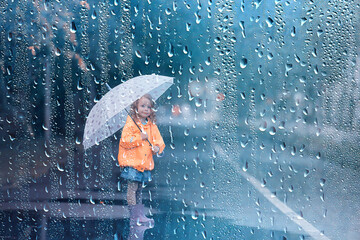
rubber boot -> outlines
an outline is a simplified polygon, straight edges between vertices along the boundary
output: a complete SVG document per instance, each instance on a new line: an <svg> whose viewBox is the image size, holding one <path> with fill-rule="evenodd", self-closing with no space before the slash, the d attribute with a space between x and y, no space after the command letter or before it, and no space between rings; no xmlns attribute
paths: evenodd
<svg viewBox="0 0 360 240"><path fill-rule="evenodd" d="M147 226L144 226L132 225L130 223L130 229L128 237L128 240L143 240L145 231L151 227Z"/></svg>
<svg viewBox="0 0 360 240"><path fill-rule="evenodd" d="M130 219L130 226L135 224L139 226L140 225L147 225L151 227L151 229L154 225L154 220L146 217L145 214L144 205L142 204L138 204L134 205L129 205Z"/></svg>

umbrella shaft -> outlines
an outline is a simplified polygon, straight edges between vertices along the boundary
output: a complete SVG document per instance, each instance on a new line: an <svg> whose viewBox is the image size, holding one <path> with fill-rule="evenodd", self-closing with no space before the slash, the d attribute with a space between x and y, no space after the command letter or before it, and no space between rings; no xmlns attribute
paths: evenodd
<svg viewBox="0 0 360 240"><path fill-rule="evenodd" d="M141 132L143 131L141 129L136 122L132 117L128 111L129 110L125 109L127 113L130 117ZM150 139L146 139L150 146L153 147L150 141L148 140Z"/></svg>

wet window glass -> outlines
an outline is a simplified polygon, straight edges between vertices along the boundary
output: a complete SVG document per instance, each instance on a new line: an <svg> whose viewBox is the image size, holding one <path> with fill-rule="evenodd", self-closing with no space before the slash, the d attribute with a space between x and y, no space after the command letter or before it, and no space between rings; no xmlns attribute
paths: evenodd
<svg viewBox="0 0 360 240"><path fill-rule="evenodd" d="M239 0L155 1L120 0L102 1L19 0L0 2L0 157L1 161L0 186L1 239L302 239L359 239L360 193L360 130L359 16L360 4L356 1Z"/></svg>

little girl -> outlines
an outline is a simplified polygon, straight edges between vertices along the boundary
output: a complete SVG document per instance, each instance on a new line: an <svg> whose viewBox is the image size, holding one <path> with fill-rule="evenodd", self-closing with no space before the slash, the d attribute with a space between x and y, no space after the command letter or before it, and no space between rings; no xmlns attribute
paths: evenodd
<svg viewBox="0 0 360 240"><path fill-rule="evenodd" d="M130 116L128 116L125 126L124 126L119 144L119 150L118 157L119 165L124 168L120 176L127 180L127 198L130 214L130 224L139 223L137 224L146 223L153 224L153 220L146 217L144 213L144 206L142 203L142 183L146 183L151 181L151 173L150 171L154 169L154 163L152 155L162 153L165 147L164 142L156 124L156 118L154 110L154 103L150 95L146 94L131 105Z"/></svg>

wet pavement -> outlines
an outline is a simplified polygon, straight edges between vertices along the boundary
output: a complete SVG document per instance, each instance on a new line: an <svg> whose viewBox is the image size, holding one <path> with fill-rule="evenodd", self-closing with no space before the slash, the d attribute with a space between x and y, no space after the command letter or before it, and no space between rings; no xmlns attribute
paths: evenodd
<svg viewBox="0 0 360 240"><path fill-rule="evenodd" d="M249 158L234 159L218 145L194 144L182 147L174 146L168 148L164 157L155 159L156 168L153 172L153 181L144 188L144 201L148 214L155 219L155 227L136 226L136 239L203 239L360 239L360 205L358 198L360 192L358 171L348 168L344 168L337 164L313 159L296 158L284 155L275 162L266 158L256 159L256 164ZM69 179L69 173L59 168L49 168L37 176L33 176L16 184L5 184L6 174L2 173L1 201L0 205L2 222L0 233L1 239L131 239L130 229L125 197L125 185L119 177L119 170L114 164L112 172L112 182L107 184L108 188L98 188L93 184L89 189L80 184L71 189L65 184L53 183L54 179L65 182ZM248 168L244 168L244 159L248 161ZM211 150L215 150L218 155L214 158Z"/></svg>

